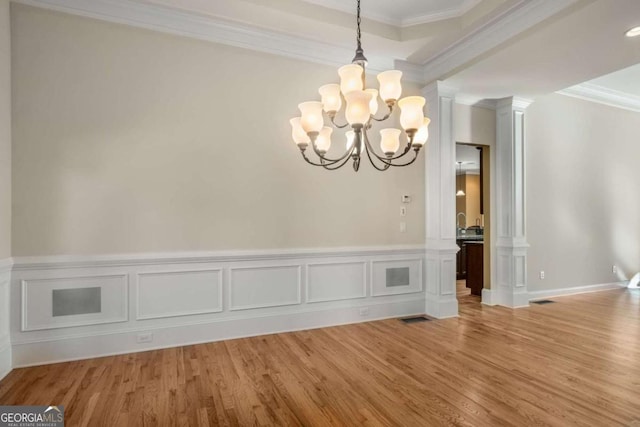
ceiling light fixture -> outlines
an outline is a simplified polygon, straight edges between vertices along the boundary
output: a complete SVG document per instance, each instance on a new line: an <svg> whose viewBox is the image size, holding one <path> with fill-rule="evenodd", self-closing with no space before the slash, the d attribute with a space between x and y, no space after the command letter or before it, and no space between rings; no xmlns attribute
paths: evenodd
<svg viewBox="0 0 640 427"><path fill-rule="evenodd" d="M626 37L633 37L640 36L640 26L638 26L630 29L625 33Z"/></svg>
<svg viewBox="0 0 640 427"><path fill-rule="evenodd" d="M301 116L291 119L292 137L306 162L330 170L335 170L343 166L352 158L354 171L359 171L361 156L365 153L374 168L381 171L394 167L407 166L415 162L421 149L428 139L428 127L430 120L424 117L425 98L418 96L411 96L399 99L402 91L401 82L402 72L397 70L386 71L378 74L379 89L365 89L365 69L368 64L361 45L360 14L360 0L357 0L357 43L356 54L351 64L341 67L338 71L341 84L328 84L320 87L321 102L312 101L299 104ZM403 130L391 128L380 129L380 155L373 149L367 132L371 129L374 122L383 122L390 118L397 103L400 110L400 123L406 135L407 141L402 149L400 139ZM335 157L326 156L331 147L333 127L341 129L350 127L346 134L346 148L342 155ZM379 118L375 117L378 109L378 94L387 106L388 112ZM346 123L338 124L336 118L343 105L344 98L344 115ZM314 161L307 156L306 150L310 144L318 159ZM413 149L414 156L403 163L398 161ZM325 126L323 110L333 126Z"/></svg>
<svg viewBox="0 0 640 427"><path fill-rule="evenodd" d="M466 196L466 194L462 188L462 184L461 180L457 179L458 183L459 181L458 188L456 195L458 197L462 197ZM458 175L462 176L462 162L457 162L459 171Z"/></svg>

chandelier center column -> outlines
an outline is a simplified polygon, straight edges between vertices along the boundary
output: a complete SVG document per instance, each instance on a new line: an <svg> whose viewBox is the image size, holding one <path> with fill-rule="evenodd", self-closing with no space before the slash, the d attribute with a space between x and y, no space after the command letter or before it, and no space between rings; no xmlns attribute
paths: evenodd
<svg viewBox="0 0 640 427"><path fill-rule="evenodd" d="M427 99L428 111L431 118L430 141L427 145L425 158L426 200L426 313L437 318L454 317L458 315L458 304L456 296L456 255L459 249L456 243L455 213L455 163L454 116L455 91L438 81L423 89L423 96Z"/></svg>

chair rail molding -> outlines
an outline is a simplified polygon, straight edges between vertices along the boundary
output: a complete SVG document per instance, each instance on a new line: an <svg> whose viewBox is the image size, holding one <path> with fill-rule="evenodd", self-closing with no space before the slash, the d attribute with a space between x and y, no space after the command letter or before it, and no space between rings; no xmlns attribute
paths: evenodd
<svg viewBox="0 0 640 427"><path fill-rule="evenodd" d="M455 216L455 160L454 117L455 91L441 82L437 81L423 88L423 95L427 100L428 115L431 119L430 132L430 140L426 148L425 158L426 200L426 273L426 310L427 314L439 318L454 317L458 315L458 304L456 296L456 255L459 249L456 243Z"/></svg>
<svg viewBox="0 0 640 427"><path fill-rule="evenodd" d="M532 101L515 96L498 101L496 117L496 192L496 264L497 294L497 304L513 308L528 306L529 302L527 287L527 253L528 245L526 236L525 155L525 111Z"/></svg>

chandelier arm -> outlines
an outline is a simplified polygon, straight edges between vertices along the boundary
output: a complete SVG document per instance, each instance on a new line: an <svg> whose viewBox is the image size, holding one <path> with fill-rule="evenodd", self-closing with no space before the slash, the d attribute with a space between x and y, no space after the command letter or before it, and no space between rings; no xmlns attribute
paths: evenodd
<svg viewBox="0 0 640 427"><path fill-rule="evenodd" d="M370 162L375 169L379 171L385 171L389 169L390 165L386 164L382 167L379 167L374 160L375 159L371 156L370 149L370 144L368 143L368 139L365 133L365 150L369 159ZM376 159L380 160L378 156L373 153Z"/></svg>
<svg viewBox="0 0 640 427"><path fill-rule="evenodd" d="M410 138L405 148L401 154L393 157L379 156L372 147L369 140L366 131L364 136L365 140L365 144L371 152L377 159L386 164L391 164L388 162L399 159L403 157L410 151L412 142L413 142L413 137Z"/></svg>
<svg viewBox="0 0 640 427"><path fill-rule="evenodd" d="M345 158L343 162L336 166L334 166L334 164L323 166L325 170L336 170L344 166L349 160L349 158Z"/></svg>
<svg viewBox="0 0 640 427"><path fill-rule="evenodd" d="M414 149L415 154L413 158L409 162L402 164L395 164L389 163L388 162L389 166L397 167L401 167L408 166L412 164L417 160L419 152L419 149Z"/></svg>
<svg viewBox="0 0 640 427"><path fill-rule="evenodd" d="M329 116L332 124L337 128L341 129L346 127L350 124L348 122L343 125L340 125L335 122L335 115L331 116Z"/></svg>
<svg viewBox="0 0 640 427"><path fill-rule="evenodd" d="M315 153L319 158L332 164L339 162L343 160L351 154L353 150L353 147L345 152L343 155L336 159L334 159L324 156L317 148L314 141L313 143L312 141L311 145Z"/></svg>
<svg viewBox="0 0 640 427"><path fill-rule="evenodd" d="M324 167L327 165L332 165L336 163L337 163L337 161L333 162L325 163L327 164L320 163L316 163L309 159L306 154L304 150L300 150L302 155L302 156L306 162L314 166L317 166Z"/></svg>
<svg viewBox="0 0 640 427"><path fill-rule="evenodd" d="M387 114L381 118L379 118L379 119L373 116L370 118L378 122L382 122L388 119L391 115L393 111L393 105L387 104L389 110Z"/></svg>

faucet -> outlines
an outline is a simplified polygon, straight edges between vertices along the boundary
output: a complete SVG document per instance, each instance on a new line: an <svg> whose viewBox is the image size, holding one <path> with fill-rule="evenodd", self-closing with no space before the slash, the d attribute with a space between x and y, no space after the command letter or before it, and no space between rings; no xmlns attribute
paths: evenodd
<svg viewBox="0 0 640 427"><path fill-rule="evenodd" d="M463 212L459 212L456 217L456 225L458 230L460 230L464 228L466 228L466 214ZM459 222L460 218L461 214L464 220L464 227L461 227Z"/></svg>

